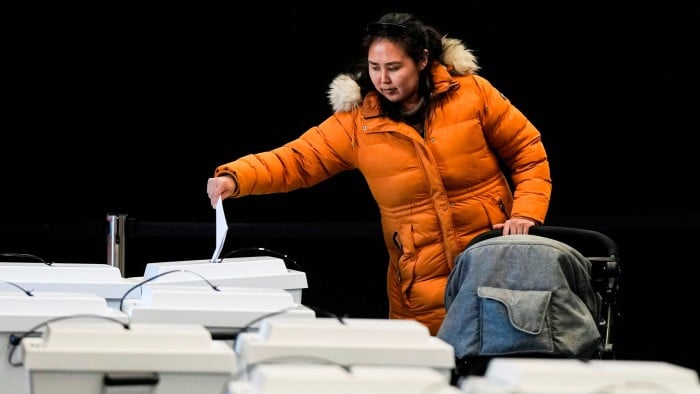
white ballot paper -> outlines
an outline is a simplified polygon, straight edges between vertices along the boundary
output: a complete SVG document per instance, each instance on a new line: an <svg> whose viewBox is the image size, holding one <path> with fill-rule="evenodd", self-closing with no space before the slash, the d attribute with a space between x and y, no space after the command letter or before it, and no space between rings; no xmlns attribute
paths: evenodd
<svg viewBox="0 0 700 394"><path fill-rule="evenodd" d="M214 252L212 256L211 263L217 263L223 247L226 238L228 227L223 207L222 199L220 197L216 205L216 243Z"/></svg>

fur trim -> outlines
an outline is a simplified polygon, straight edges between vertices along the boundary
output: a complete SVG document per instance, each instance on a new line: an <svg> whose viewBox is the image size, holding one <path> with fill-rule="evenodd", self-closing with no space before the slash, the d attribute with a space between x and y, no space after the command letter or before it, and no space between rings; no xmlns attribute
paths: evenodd
<svg viewBox="0 0 700 394"><path fill-rule="evenodd" d="M331 83L327 95L332 108L334 112L345 111L349 111L360 104L362 100L360 86L356 81L354 76L350 74L338 74ZM452 68L451 73L455 75L462 75L475 74L480 68L477 63L476 56L469 50L460 39L442 37L443 54L441 60L445 65Z"/></svg>
<svg viewBox="0 0 700 394"><path fill-rule="evenodd" d="M476 57L471 50L464 45L460 39L448 38L445 35L442 39L443 54L441 59L444 64L448 66L454 66L453 74L460 75L475 74L480 68L477 63Z"/></svg>
<svg viewBox="0 0 700 394"><path fill-rule="evenodd" d="M360 86L350 74L340 74L331 83L328 93L328 97L334 112L344 111L349 111L360 103L362 99Z"/></svg>

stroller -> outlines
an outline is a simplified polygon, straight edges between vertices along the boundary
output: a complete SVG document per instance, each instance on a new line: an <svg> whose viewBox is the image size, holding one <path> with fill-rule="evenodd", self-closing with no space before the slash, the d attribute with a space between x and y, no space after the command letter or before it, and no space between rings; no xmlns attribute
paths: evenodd
<svg viewBox="0 0 700 394"><path fill-rule="evenodd" d="M483 375L491 359L495 357L535 357L591 359L614 359L613 328L621 270L617 245L609 236L596 231L570 227L536 226L526 235L501 236L501 230L494 230L478 235L456 259L455 266L448 279L445 294L446 317L436 336L454 346L456 360L455 379L471 375Z"/></svg>

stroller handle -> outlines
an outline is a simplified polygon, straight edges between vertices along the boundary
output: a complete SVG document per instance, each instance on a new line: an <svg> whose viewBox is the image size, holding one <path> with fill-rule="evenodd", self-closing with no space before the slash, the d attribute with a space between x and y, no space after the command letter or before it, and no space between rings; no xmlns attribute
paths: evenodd
<svg viewBox="0 0 700 394"><path fill-rule="evenodd" d="M610 237L600 232L593 230L580 228L559 226L539 225L530 227L529 234L555 239L568 238L582 240L586 240L597 243L604 246L607 250L608 256L615 257L619 256L619 251L616 242ZM490 230L480 234L473 238L467 247L479 242L502 235L502 230Z"/></svg>

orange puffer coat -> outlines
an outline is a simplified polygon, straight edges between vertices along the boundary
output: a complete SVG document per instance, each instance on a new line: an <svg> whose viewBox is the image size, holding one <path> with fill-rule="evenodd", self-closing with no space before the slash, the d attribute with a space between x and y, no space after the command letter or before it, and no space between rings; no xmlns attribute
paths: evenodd
<svg viewBox="0 0 700 394"><path fill-rule="evenodd" d="M472 53L458 40L445 38L442 43L446 50L441 63L435 62L431 69L435 86L431 114L426 121L424 138L408 124L393 121L382 115L375 91L361 98L359 86L349 75L338 75L331 85L329 96L335 113L320 124L303 133L299 138L271 151L248 155L216 168L214 176L232 175L238 182L237 196L285 192L314 185L340 172L357 169L362 173L380 210L384 241L389 253L387 288L391 318L414 319L424 323L435 336L445 315L444 288L455 259L473 237L512 216L527 217L543 223L548 209L551 191L550 168L539 132L518 109L484 78L476 74L478 67ZM507 168L514 187L513 192L501 168Z"/></svg>

